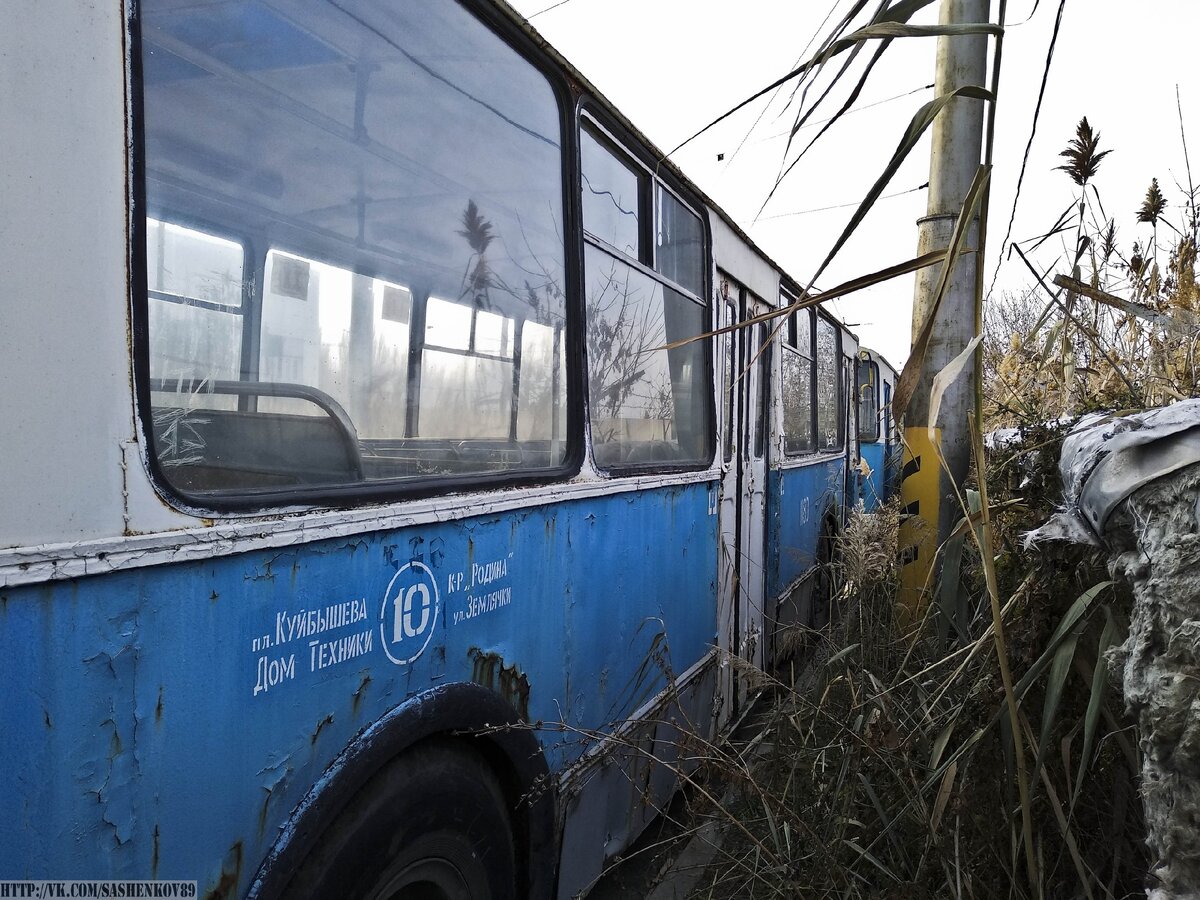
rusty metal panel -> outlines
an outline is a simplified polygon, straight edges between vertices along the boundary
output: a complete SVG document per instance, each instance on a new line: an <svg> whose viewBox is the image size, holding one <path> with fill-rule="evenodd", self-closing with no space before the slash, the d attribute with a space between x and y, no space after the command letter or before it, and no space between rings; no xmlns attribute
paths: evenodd
<svg viewBox="0 0 1200 900"><path fill-rule="evenodd" d="M0 869L28 878L152 877L198 879L203 889L243 891L289 814L356 734L405 701L448 682L484 681L529 711L553 770L569 765L591 744L583 736L604 733L659 695L670 681L706 655L715 635L716 485L703 482L607 496L360 536L0 590L0 679L7 739L0 744L0 766L15 775L0 786L0 807L15 812L0 822Z"/></svg>

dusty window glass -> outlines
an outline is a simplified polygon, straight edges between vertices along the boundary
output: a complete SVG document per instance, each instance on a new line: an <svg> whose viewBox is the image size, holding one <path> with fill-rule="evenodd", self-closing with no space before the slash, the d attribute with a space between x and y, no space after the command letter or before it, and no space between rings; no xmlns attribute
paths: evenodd
<svg viewBox="0 0 1200 900"><path fill-rule="evenodd" d="M811 396L812 386L812 361L788 347L783 356L783 410L784 416L785 450L788 454L808 453L814 449Z"/></svg>
<svg viewBox="0 0 1200 900"><path fill-rule="evenodd" d="M656 231L655 270L699 297L704 295L704 237L700 219L659 184L656 184Z"/></svg>
<svg viewBox="0 0 1200 900"><path fill-rule="evenodd" d="M752 357L757 357L757 383L758 397L755 406L755 419L753 425L753 455L756 459L764 457L770 393L770 364L772 347L769 338L770 332L765 324L758 324L753 331L753 342L749 349Z"/></svg>
<svg viewBox="0 0 1200 900"><path fill-rule="evenodd" d="M839 397L838 442L840 446L845 446L847 433L858 434L858 408L856 403L851 403L847 400L853 396L854 384L854 365L851 359L842 356L842 377L839 382Z"/></svg>
<svg viewBox="0 0 1200 900"><path fill-rule="evenodd" d="M551 441L545 450L548 455L555 441L561 441L566 432L566 409L561 400L565 375L563 330L526 321L521 330L519 345L521 358L520 377L515 384L518 392L517 440L531 442L550 434Z"/></svg>
<svg viewBox="0 0 1200 900"><path fill-rule="evenodd" d="M883 386L882 409L883 428L886 441L891 444L895 439L895 423L892 416L892 393L893 385L889 382L885 382Z"/></svg>
<svg viewBox="0 0 1200 900"><path fill-rule="evenodd" d="M428 346L465 351L470 349L473 312L471 307L436 297L431 296L427 298L424 343Z"/></svg>
<svg viewBox="0 0 1200 900"><path fill-rule="evenodd" d="M874 442L879 440L878 369L876 364L868 360L858 360L859 418L859 439L864 442Z"/></svg>
<svg viewBox="0 0 1200 900"><path fill-rule="evenodd" d="M236 492L533 469L561 465L566 457L565 265L560 107L546 76L456 2L433 0L421 4L284 0L267 4L181 4L172 0L146 0L141 5L149 343L151 409L159 460L171 483L189 492Z"/></svg>
<svg viewBox="0 0 1200 900"><path fill-rule="evenodd" d="M244 248L240 243L170 223L149 219L147 223L147 276L149 325L155 336L150 355L150 378L157 381L188 382L195 391L208 381L237 379L241 370L241 355L244 320L241 309L244 286Z"/></svg>
<svg viewBox="0 0 1200 900"><path fill-rule="evenodd" d="M791 315L788 327L788 339L782 361L782 397L784 426L785 452L790 455L809 453L815 449L812 400L813 370L811 333L812 325L812 311L805 309ZM790 299L785 296L781 302L790 303Z"/></svg>
<svg viewBox="0 0 1200 900"><path fill-rule="evenodd" d="M667 351L662 346L704 332L705 307L590 244L585 250L588 372L592 440L597 464L608 469L642 465L703 463L708 460L710 424L704 342L698 341Z"/></svg>
<svg viewBox="0 0 1200 900"><path fill-rule="evenodd" d="M642 177L637 173L586 128L581 133L583 227L587 232L634 259L641 259L640 201Z"/></svg>
<svg viewBox="0 0 1200 900"><path fill-rule="evenodd" d="M836 449L842 445L839 387L840 371L838 355L838 335L836 326L818 316L816 324L816 416L817 423L816 442L818 451Z"/></svg>
<svg viewBox="0 0 1200 900"><path fill-rule="evenodd" d="M732 460L734 444L734 432L736 427L735 414L735 392L736 386L733 380L735 340L735 333L731 332L722 335L722 390L724 410L724 426L723 459L727 463ZM736 324L738 316L736 303L725 301L722 305L724 319L721 325L728 326Z"/></svg>

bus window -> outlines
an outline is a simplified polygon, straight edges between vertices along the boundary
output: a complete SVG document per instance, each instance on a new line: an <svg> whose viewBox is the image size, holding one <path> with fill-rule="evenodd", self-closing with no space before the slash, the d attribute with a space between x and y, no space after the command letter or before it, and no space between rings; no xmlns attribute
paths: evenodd
<svg viewBox="0 0 1200 900"><path fill-rule="evenodd" d="M724 411L723 460L727 463L731 462L733 455L735 422L735 395L736 385L733 379L735 363L735 333L731 332L722 335L722 370L721 387ZM720 323L722 328L737 324L739 307L738 288L731 288L731 282L723 276L722 283L722 291L720 304L723 318Z"/></svg>
<svg viewBox="0 0 1200 900"><path fill-rule="evenodd" d="M885 426L886 441L889 446L895 442L895 437L894 420L892 416L892 405L891 398L893 386L891 382L884 383L883 414Z"/></svg>
<svg viewBox="0 0 1200 900"><path fill-rule="evenodd" d="M879 419L879 380L877 364L868 359L860 359L858 363L859 405L859 440L870 444L880 439Z"/></svg>
<svg viewBox="0 0 1200 900"><path fill-rule="evenodd" d="M818 316L816 322L816 445L819 450L831 450L839 448L843 441L839 383L839 335L836 325Z"/></svg>
<svg viewBox="0 0 1200 900"><path fill-rule="evenodd" d="M415 479L558 468L566 461L565 282L560 105L545 75L457 3L261 6L262 25L282 43L271 54L249 54L241 20L213 6L153 2L141 7L144 90L147 264L150 403L160 473L179 491L216 497Z"/></svg>
<svg viewBox="0 0 1200 900"><path fill-rule="evenodd" d="M582 204L584 228L592 236L606 243L616 250L636 260L643 261L640 218L640 208L644 176L634 170L616 152L609 150L586 124L581 130L582 182Z"/></svg>
<svg viewBox="0 0 1200 900"><path fill-rule="evenodd" d="M174 224L151 219L147 220L147 280L150 327L155 336L150 357L150 378L192 383L212 379L237 379L241 370L241 353L244 322L242 299L244 283L244 250L240 243ZM231 399L224 397L226 407Z"/></svg>
<svg viewBox="0 0 1200 900"><path fill-rule="evenodd" d="M765 453L766 424L768 419L768 413L770 394L770 363L771 345L769 339L771 333L765 324L755 325L753 342L749 348L752 357L757 355L758 369L758 391L759 395L755 408L753 443L753 458L762 459ZM748 297L748 309L752 308Z"/></svg>
<svg viewBox="0 0 1200 900"><path fill-rule="evenodd" d="M704 333L708 317L703 297L705 256L701 220L607 140L598 136L598 127L586 121L582 128L582 200L586 242L584 258L590 430L595 460L599 468L706 465L711 455L711 390L705 341L697 341L667 350L663 346ZM642 242L641 210L653 210L657 225L654 245L648 249Z"/></svg>
<svg viewBox="0 0 1200 900"><path fill-rule="evenodd" d="M426 311L426 325L418 431L425 437L504 439L509 435L513 389L513 350L511 321L449 302L430 297ZM445 343L433 340L440 334Z"/></svg>
<svg viewBox="0 0 1200 900"><path fill-rule="evenodd" d="M699 297L703 296L704 252L703 230L700 219L681 203L659 183L656 187L655 215L656 221L655 270Z"/></svg>
<svg viewBox="0 0 1200 900"><path fill-rule="evenodd" d="M703 342L695 342L670 350L661 349L665 344L703 332L706 312L698 302L654 280L648 275L590 245L586 249L590 411L592 438L599 464L608 466L654 462L695 463L707 461L709 427L705 388Z"/></svg>
<svg viewBox="0 0 1200 900"><path fill-rule="evenodd" d="M858 422L858 404L851 401L854 395L855 371L853 359L842 355L841 360L842 376L839 380L838 403L838 446L845 446L848 434L857 435L859 429Z"/></svg>
<svg viewBox="0 0 1200 900"><path fill-rule="evenodd" d="M790 316L782 361L783 367L782 375L785 451L789 456L812 452L815 448L812 415L813 368L812 331L812 310L802 309ZM790 305L791 301L786 295L781 302Z"/></svg>

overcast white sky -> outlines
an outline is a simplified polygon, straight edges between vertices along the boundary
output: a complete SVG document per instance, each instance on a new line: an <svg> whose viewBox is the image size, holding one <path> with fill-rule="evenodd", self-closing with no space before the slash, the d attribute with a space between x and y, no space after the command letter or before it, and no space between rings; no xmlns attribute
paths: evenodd
<svg viewBox="0 0 1200 900"><path fill-rule="evenodd" d="M1200 180L1200 77L1197 72L1200 0L1068 0L1012 236L1019 241L1045 232L1070 202L1076 189L1064 173L1053 171L1081 116L1086 116L1113 154L1104 161L1096 181L1107 213L1116 219L1121 249L1148 235L1148 229L1134 218L1152 176L1157 177L1177 222L1182 196L1175 184L1187 184L1175 92L1179 85L1196 180ZM532 18L533 25L663 150L669 150L719 114L791 69L834 9L834 20L850 5L844 0L572 0ZM808 281L891 154L912 115L932 94L935 38L894 41L855 104L862 109L835 125L794 169L766 208L758 214L778 171L794 112L774 105L756 122L763 104L743 112L671 157L801 284ZM987 276L990 282L1005 231L1059 0L1010 0L998 116ZM817 284L820 289L913 257L916 249L916 220L926 212L924 190L881 201ZM913 278L907 276L840 301L833 308L863 339L899 366L908 355ZM885 194L909 190L928 180L927 142L895 176ZM1001 267L998 288L1016 289L1028 281L1024 267L1016 260ZM551 6L555 0L510 0L527 17ZM1062 241L1045 246L1038 257L1047 268L1063 248ZM936 2L915 21L936 22ZM797 138L813 136L820 127L802 130Z"/></svg>

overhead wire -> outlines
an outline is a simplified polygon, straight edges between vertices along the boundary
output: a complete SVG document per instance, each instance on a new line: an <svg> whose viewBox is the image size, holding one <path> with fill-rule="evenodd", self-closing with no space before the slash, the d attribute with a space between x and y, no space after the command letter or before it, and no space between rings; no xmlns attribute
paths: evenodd
<svg viewBox="0 0 1200 900"><path fill-rule="evenodd" d="M776 86L767 103L762 108L741 139L730 156L727 165L731 164L748 140L753 132L757 128L782 89L782 82ZM825 27L842 0L834 0L833 4L829 9L820 24L810 37L807 43L790 68L794 69L806 58L811 47Z"/></svg>
<svg viewBox="0 0 1200 900"><path fill-rule="evenodd" d="M934 84L930 83L906 92L889 97L867 104L851 108L841 115L842 117L867 110L887 103L896 101L933 88ZM839 116L833 116L823 119L810 121L801 126L797 131L832 121ZM761 139L760 143L790 135L793 132L789 129L768 136Z"/></svg>
<svg viewBox="0 0 1200 900"><path fill-rule="evenodd" d="M852 202L777 214L759 217L756 221L766 221L815 213L852 207L859 205L859 201ZM883 200L895 198L927 189L929 185L927 182L921 185L905 190L881 196L877 200Z"/></svg>
<svg viewBox="0 0 1200 900"><path fill-rule="evenodd" d="M1060 1L1043 71L1029 136L1024 153L1006 232L1004 239L1001 243L996 265L986 297L990 298L995 286L1004 257L1004 247L1009 245L1014 225L1017 208L1041 112L1046 89L1067 0Z"/></svg>
<svg viewBox="0 0 1200 900"><path fill-rule="evenodd" d="M538 16L571 2L571 0L557 0L559 1L526 17L528 21Z"/></svg>

